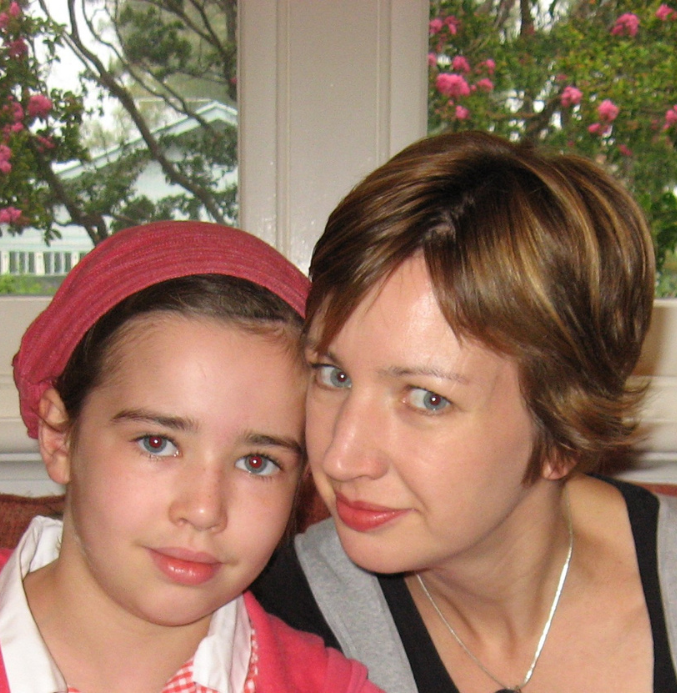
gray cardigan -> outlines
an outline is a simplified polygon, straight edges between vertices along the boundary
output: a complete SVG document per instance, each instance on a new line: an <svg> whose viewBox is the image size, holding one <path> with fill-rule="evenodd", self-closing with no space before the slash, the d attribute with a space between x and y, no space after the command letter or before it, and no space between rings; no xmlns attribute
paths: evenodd
<svg viewBox="0 0 677 693"><path fill-rule="evenodd" d="M352 563L341 547L331 519L312 526L295 540L296 552L313 594L329 626L338 640L346 656L360 660L368 667L370 680L389 693L418 693L408 659L386 601L376 577ZM677 671L676 645L677 641L677 498L660 496L657 544L659 577L667 630L673 662ZM351 595L346 601L345 594Z"/></svg>

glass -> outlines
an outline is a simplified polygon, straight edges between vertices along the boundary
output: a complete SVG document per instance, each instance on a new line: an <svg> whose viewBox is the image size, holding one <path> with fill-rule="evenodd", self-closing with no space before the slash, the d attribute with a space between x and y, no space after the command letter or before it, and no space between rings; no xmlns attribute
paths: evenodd
<svg viewBox="0 0 677 693"><path fill-rule="evenodd" d="M428 132L473 129L488 130L515 140L530 140L559 150L581 154L597 161L628 186L646 213L654 235L658 268L657 296L677 296L677 146L677 1L660 4L645 1L596 3L585 0L508 3L497 0L431 0L430 7Z"/></svg>
<svg viewBox="0 0 677 693"><path fill-rule="evenodd" d="M237 0L194 0L190 3L162 2L155 0L74 0L77 32L71 30L67 3L57 0L25 6L19 3L6 28L25 48L25 61L38 81L22 90L23 75L0 75L1 97L17 105L24 115L16 121L24 136L32 138L42 158L29 162L36 174L22 190L40 190L40 196L12 195L11 186L5 186L0 204L0 275L8 275L0 284L0 293L52 292L79 258L107 236L126 227L162 219L199 219L237 225ZM4 171L9 160L14 174L28 167L16 145L8 160L0 150L0 168ZM39 172L49 165L56 176L56 185ZM57 25L64 26L70 40L59 42ZM94 79L81 76L84 61ZM21 207L22 216L18 221L11 217ZM28 103L28 93L41 97Z"/></svg>

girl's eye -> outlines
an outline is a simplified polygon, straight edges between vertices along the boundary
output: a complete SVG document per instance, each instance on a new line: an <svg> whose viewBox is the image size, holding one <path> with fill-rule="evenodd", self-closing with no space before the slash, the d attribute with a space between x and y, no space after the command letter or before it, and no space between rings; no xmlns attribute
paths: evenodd
<svg viewBox="0 0 677 693"><path fill-rule="evenodd" d="M450 401L438 394L422 388L414 388L410 391L409 398L409 402L414 408L422 410L428 413L436 413L445 409L451 405Z"/></svg>
<svg viewBox="0 0 677 693"><path fill-rule="evenodd" d="M336 388L349 388L351 385L351 380L347 373L332 365L324 364L317 364L313 366L318 382L325 387Z"/></svg>
<svg viewBox="0 0 677 693"><path fill-rule="evenodd" d="M235 464L236 468L240 469L256 476L271 476L278 473L280 469L279 465L272 459L262 454L250 454L238 459Z"/></svg>
<svg viewBox="0 0 677 693"><path fill-rule="evenodd" d="M175 444L166 437L157 435L146 435L136 440L138 444L144 452L153 456L162 457L173 457L178 455L178 450Z"/></svg>

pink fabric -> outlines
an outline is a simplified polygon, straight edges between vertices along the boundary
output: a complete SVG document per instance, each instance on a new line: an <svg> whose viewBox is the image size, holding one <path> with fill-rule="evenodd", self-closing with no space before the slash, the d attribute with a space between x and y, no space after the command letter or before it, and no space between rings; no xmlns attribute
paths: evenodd
<svg viewBox="0 0 677 693"><path fill-rule="evenodd" d="M379 689L367 679L367 671L364 665L346 658L338 651L324 646L323 641L315 635L294 630L279 619L265 612L251 593L245 593L245 603L259 643L259 670L255 693L378 693Z"/></svg>
<svg viewBox="0 0 677 693"><path fill-rule="evenodd" d="M196 274L221 274L246 279L267 288L285 301L302 317L305 312L305 302L309 286L307 278L281 254L263 241L238 229L204 222L165 221L157 222L120 231L99 244L70 272L45 311L39 315L26 332L13 362L15 382L19 391L21 415L31 437L36 438L38 425L38 405L42 395L62 372L75 347L88 329L104 314L123 299L140 290L166 280Z"/></svg>

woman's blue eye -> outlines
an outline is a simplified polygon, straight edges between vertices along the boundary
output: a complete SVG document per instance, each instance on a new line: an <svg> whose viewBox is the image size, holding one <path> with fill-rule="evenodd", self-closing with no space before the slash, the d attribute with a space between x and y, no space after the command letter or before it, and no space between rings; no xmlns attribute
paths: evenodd
<svg viewBox="0 0 677 693"><path fill-rule="evenodd" d="M178 450L175 444L166 437L157 435L145 435L137 440L138 444L144 452L153 456L162 457L172 457L178 455Z"/></svg>
<svg viewBox="0 0 677 693"><path fill-rule="evenodd" d="M321 364L317 364L315 368L318 380L323 386L334 388L349 388L351 385L351 380L347 373L336 367L331 365Z"/></svg>
<svg viewBox="0 0 677 693"><path fill-rule="evenodd" d="M267 456L260 454L250 454L238 459L235 464L236 468L240 469L256 476L270 476L278 473L281 470L277 463Z"/></svg>
<svg viewBox="0 0 677 693"><path fill-rule="evenodd" d="M413 388L410 393L409 399L412 406L418 409L433 413L438 412L448 407L451 403L447 399L440 395L431 391L421 388Z"/></svg>

